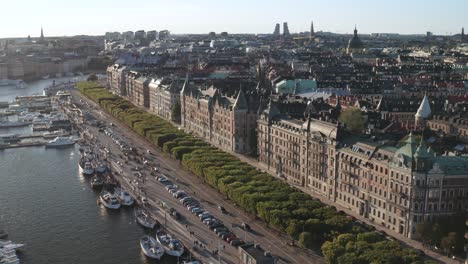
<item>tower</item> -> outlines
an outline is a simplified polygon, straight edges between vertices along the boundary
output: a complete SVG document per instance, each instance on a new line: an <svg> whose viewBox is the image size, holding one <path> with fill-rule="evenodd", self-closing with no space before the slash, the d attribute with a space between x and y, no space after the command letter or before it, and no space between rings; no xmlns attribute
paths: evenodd
<svg viewBox="0 0 468 264"><path fill-rule="evenodd" d="M429 118L432 113L430 106L429 100L427 96L428 95L425 95L415 115L415 127L417 128L424 129L426 124L427 119Z"/></svg>
<svg viewBox="0 0 468 264"><path fill-rule="evenodd" d="M467 40L465 38L464 27L462 27L461 36L461 41L464 42Z"/></svg>
<svg viewBox="0 0 468 264"><path fill-rule="evenodd" d="M283 36L287 37L287 36L291 35L290 34L287 22L284 22L283 25Z"/></svg>
<svg viewBox="0 0 468 264"><path fill-rule="evenodd" d="M280 25L278 22L275 27L275 29L273 33L274 36L279 36L280 34Z"/></svg>
<svg viewBox="0 0 468 264"><path fill-rule="evenodd" d="M311 40L315 35L313 22L312 20L311 25L310 32L310 36L309 36Z"/></svg>
<svg viewBox="0 0 468 264"><path fill-rule="evenodd" d="M43 42L44 40L44 38L43 29L41 25L41 30L40 41Z"/></svg>
<svg viewBox="0 0 468 264"><path fill-rule="evenodd" d="M360 39L358 35L358 31L356 26L355 26L353 38L349 40L348 44L347 51L348 54L353 53L358 53L362 51L364 47L364 45L362 41Z"/></svg>

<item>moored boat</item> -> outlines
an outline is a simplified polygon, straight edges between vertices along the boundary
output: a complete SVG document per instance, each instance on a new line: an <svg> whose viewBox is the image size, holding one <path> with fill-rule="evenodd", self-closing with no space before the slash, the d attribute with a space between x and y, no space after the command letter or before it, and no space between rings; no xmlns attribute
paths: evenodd
<svg viewBox="0 0 468 264"><path fill-rule="evenodd" d="M89 162L82 161L81 163L80 161L80 167L84 176L89 176L94 174L94 169L91 162L87 161Z"/></svg>
<svg viewBox="0 0 468 264"><path fill-rule="evenodd" d="M133 205L134 201L134 200L128 192L120 188L117 188L114 194L119 200L121 204L125 206L129 206Z"/></svg>
<svg viewBox="0 0 468 264"><path fill-rule="evenodd" d="M102 187L104 183L104 179L101 176L97 175L95 177L94 175L92 179L91 180L91 187L94 188L100 188Z"/></svg>
<svg viewBox="0 0 468 264"><path fill-rule="evenodd" d="M114 195L107 191L102 191L99 197L100 202L106 207L110 209L119 209L121 205L120 204L118 200Z"/></svg>
<svg viewBox="0 0 468 264"><path fill-rule="evenodd" d="M169 234L162 230L158 230L156 234L156 238L159 243L164 247L165 252L169 255L173 256L178 257L182 256L184 252L184 246L180 240L175 239Z"/></svg>
<svg viewBox="0 0 468 264"><path fill-rule="evenodd" d="M135 216L138 223L144 227L151 229L154 229L157 223L146 211L140 208L139 207L136 211L135 209Z"/></svg>
<svg viewBox="0 0 468 264"><path fill-rule="evenodd" d="M46 147L61 147L70 146L75 144L75 142L72 138L68 137L60 137L60 136L50 141L46 144Z"/></svg>
<svg viewBox="0 0 468 264"><path fill-rule="evenodd" d="M106 171L106 167L104 163L102 162L98 162L96 169L97 172L100 173L104 173Z"/></svg>
<svg viewBox="0 0 468 264"><path fill-rule="evenodd" d="M153 237L146 235L140 239L140 246L143 253L148 257L153 259L157 259L159 260L164 254L164 249L161 245L161 244L156 241Z"/></svg>

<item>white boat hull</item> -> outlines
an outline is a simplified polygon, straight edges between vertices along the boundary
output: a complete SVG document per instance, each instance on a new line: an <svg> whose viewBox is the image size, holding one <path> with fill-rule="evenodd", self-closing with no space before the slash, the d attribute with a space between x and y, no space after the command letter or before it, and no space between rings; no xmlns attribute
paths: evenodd
<svg viewBox="0 0 468 264"><path fill-rule="evenodd" d="M119 209L121 207L120 203L114 204L109 203L104 199L103 199L102 195L100 195L100 199L99 197L101 204L103 204L106 208L113 209Z"/></svg>
<svg viewBox="0 0 468 264"><path fill-rule="evenodd" d="M157 233L156 237L158 242L163 246L166 253L166 254L177 257L181 257L182 256L184 252L184 248L183 244L179 241L178 242L180 245L180 249L174 249L170 247L169 246L166 240L168 238L164 238L160 237ZM170 240L173 240L171 237Z"/></svg>
<svg viewBox="0 0 468 264"><path fill-rule="evenodd" d="M86 176L89 176L94 174L94 170L92 169L82 169L82 174Z"/></svg>
<svg viewBox="0 0 468 264"><path fill-rule="evenodd" d="M164 255L164 251L160 244L153 238L149 236L144 236L140 241L140 246L142 251L145 255L146 256L150 258L159 260Z"/></svg>

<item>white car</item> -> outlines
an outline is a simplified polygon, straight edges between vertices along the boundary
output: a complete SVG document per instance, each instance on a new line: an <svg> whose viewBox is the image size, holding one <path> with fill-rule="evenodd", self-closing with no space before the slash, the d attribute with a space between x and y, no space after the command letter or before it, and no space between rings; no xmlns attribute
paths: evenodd
<svg viewBox="0 0 468 264"><path fill-rule="evenodd" d="M169 180L164 176L159 176L158 179L159 182L165 182Z"/></svg>

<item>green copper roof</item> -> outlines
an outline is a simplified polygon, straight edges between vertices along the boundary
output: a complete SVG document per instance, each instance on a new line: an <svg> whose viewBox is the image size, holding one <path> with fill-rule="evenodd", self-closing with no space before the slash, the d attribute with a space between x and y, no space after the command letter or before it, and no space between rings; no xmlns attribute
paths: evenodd
<svg viewBox="0 0 468 264"><path fill-rule="evenodd" d="M422 138L421 137L421 141L418 148L417 149L415 155L414 153L414 157L419 158L430 158L431 156L426 147L425 143L424 143Z"/></svg>

